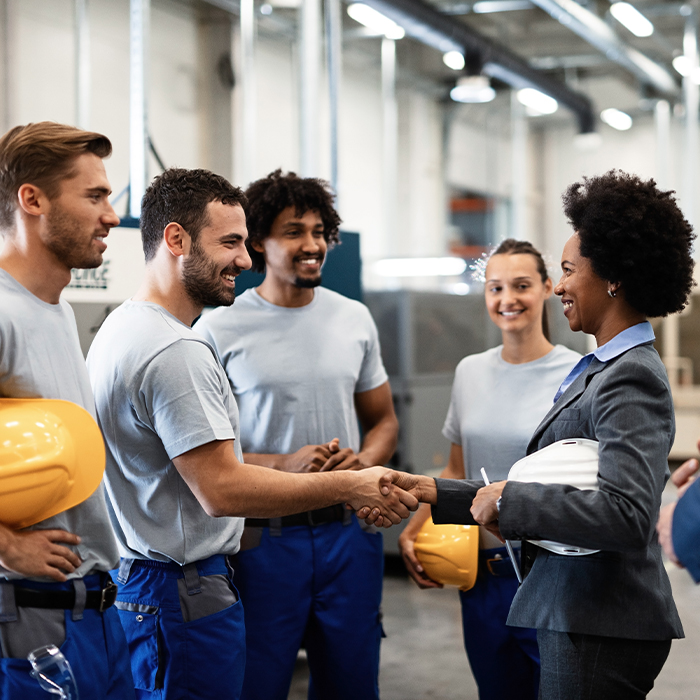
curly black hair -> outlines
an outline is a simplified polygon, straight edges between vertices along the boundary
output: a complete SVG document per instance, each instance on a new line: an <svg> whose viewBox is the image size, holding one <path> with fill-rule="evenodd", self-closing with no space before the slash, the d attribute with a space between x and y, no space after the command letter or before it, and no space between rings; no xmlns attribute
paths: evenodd
<svg viewBox="0 0 700 700"><path fill-rule="evenodd" d="M637 176L613 169L601 176L589 177L569 186L562 196L565 214L579 237L581 255L589 259L596 274L607 281L620 283L626 300L634 309L649 317L658 317L681 311L687 305L694 282L693 271L692 243L696 236L673 196L674 191L660 191L653 179L644 182Z"/></svg>
<svg viewBox="0 0 700 700"><path fill-rule="evenodd" d="M327 182L316 178L301 178L293 172L283 174L281 169L277 169L266 177L251 183L245 193L248 201L245 209L249 236L247 244L252 263L252 270L261 273L265 272L265 262L263 254L253 249L252 243L264 240L269 234L276 217L285 209L291 206L295 207L296 215L300 217L308 211L318 211L324 227L324 236L329 248L338 243L341 220L333 205L335 196Z"/></svg>
<svg viewBox="0 0 700 700"><path fill-rule="evenodd" d="M146 262L150 261L155 255L162 241L165 227L172 222L180 224L188 233L193 242L197 240L199 233L209 222L206 208L209 203L215 201L232 206L239 205L245 207L246 198L241 188L234 186L223 177L205 169L192 169L170 168L154 179L143 196L140 221L142 241Z"/></svg>

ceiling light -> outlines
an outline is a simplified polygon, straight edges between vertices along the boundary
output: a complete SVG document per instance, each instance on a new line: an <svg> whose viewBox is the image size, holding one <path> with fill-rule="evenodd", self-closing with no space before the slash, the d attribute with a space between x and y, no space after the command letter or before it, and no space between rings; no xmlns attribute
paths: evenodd
<svg viewBox="0 0 700 700"><path fill-rule="evenodd" d="M398 258L379 260L374 267L375 271L378 275L386 277L401 277L456 276L465 272L467 265L464 259L456 257L442 257L440 258Z"/></svg>
<svg viewBox="0 0 700 700"><path fill-rule="evenodd" d="M533 4L527 0L480 0L472 5L472 11L477 14L482 13L489 13L509 11L533 9Z"/></svg>
<svg viewBox="0 0 700 700"><path fill-rule="evenodd" d="M551 114L557 111L558 107L557 101L553 98L540 91L533 88L525 88L517 91L517 100L528 108L527 113L531 116L537 116Z"/></svg>
<svg viewBox="0 0 700 700"><path fill-rule="evenodd" d="M353 3L348 6L347 11L348 15L353 19L378 34L383 35L390 39L400 39L405 37L405 30L392 20L364 3Z"/></svg>
<svg viewBox="0 0 700 700"><path fill-rule="evenodd" d="M450 51L443 54L443 61L445 65L452 69L457 71L462 70L465 66L465 59L463 54L458 51Z"/></svg>
<svg viewBox="0 0 700 700"><path fill-rule="evenodd" d="M614 108L609 108L602 111L600 115L601 118L605 123L614 128L622 131L630 129L633 123L632 117L626 113Z"/></svg>
<svg viewBox="0 0 700 700"><path fill-rule="evenodd" d="M654 28L653 24L633 6L626 2L616 2L611 5L610 11L614 18L635 35L639 37L647 37L653 34Z"/></svg>
<svg viewBox="0 0 700 700"><path fill-rule="evenodd" d="M691 73L692 67L690 59L684 55L679 55L673 59L672 64L674 68L679 74L683 76L687 76Z"/></svg>
<svg viewBox="0 0 700 700"><path fill-rule="evenodd" d="M488 77L484 76L465 76L458 79L456 85L450 92L450 97L455 101L465 103L484 103L492 101L495 98L496 92L490 85Z"/></svg>

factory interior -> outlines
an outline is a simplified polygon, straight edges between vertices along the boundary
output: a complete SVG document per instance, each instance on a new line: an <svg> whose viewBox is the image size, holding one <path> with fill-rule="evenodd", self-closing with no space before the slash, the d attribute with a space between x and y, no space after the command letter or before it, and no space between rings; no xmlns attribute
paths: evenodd
<svg viewBox="0 0 700 700"><path fill-rule="evenodd" d="M442 435L455 369L461 358L499 345L500 336L485 310L479 263L503 238L527 239L542 251L555 284L559 278L561 250L572 232L562 211L561 194L569 184L614 168L655 180L662 189L673 190L686 219L697 229L700 221L700 2L667 0L407 0L253 0L0 0L0 129L47 119L101 132L113 142L113 154L105 162L114 208L123 222L109 233L103 265L93 270L75 270L63 296L73 307L84 354L105 318L137 289L145 270L138 223L141 197L152 178L168 167L207 168L244 187L278 168L329 181L337 196L342 242L327 254L322 284L367 305L376 324L400 428L398 446L391 467L437 477L447 463L451 443ZM408 578L398 553L399 525L384 532L385 567L380 685L383 700L476 700L478 693L463 647L459 599L455 588L422 591ZM700 429L700 298L695 294L683 313L651 320L673 393L677 432L670 458L671 468L696 455ZM700 681L700 590L685 571L666 563L687 639L673 642L671 654L649 697L653 700L696 698ZM584 354L596 347L593 337L570 331L557 297L548 302L552 341ZM289 696L293 700L307 697L308 666L301 650ZM262 277L245 271L236 283L236 293L257 285ZM667 485L664 502L672 502L675 490Z"/></svg>

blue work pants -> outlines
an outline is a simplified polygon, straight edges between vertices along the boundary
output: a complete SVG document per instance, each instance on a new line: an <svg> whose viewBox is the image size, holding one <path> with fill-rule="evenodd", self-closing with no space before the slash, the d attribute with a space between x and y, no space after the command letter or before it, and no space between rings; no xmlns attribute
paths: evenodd
<svg viewBox="0 0 700 700"><path fill-rule="evenodd" d="M245 635L242 606L232 582L232 573L224 556L218 555L183 568L175 564L146 560L123 560L119 572L114 572L119 588L116 604L129 646L137 700L239 700L245 664Z"/></svg>
<svg viewBox="0 0 700 700"><path fill-rule="evenodd" d="M235 556L236 579L245 607L247 659L242 700L286 700L299 648L304 642L310 669L309 700L374 700L378 698L379 651L382 632L380 608L383 570L383 550L381 533L363 531L354 515L348 525L338 521L315 526L284 526L271 535L270 528L262 528L260 544Z"/></svg>
<svg viewBox="0 0 700 700"><path fill-rule="evenodd" d="M507 626L506 621L511 604L518 587L518 582L506 549L503 547L479 551L479 571L474 588L460 593L462 608L464 642L472 672L478 687L480 700L536 700L538 696L540 669L536 630Z"/></svg>

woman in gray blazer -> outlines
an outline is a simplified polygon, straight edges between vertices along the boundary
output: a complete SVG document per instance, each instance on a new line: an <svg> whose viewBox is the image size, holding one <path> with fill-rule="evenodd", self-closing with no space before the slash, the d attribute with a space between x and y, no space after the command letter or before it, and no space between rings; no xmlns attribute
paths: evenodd
<svg viewBox="0 0 700 700"><path fill-rule="evenodd" d="M580 361L558 391L554 406L535 431L527 450L528 454L565 438L587 438L599 442L598 491L583 491L570 486L504 481L485 486L475 481L413 479L421 500L432 502L435 523L480 523L507 539L552 540L601 551L587 556L566 557L525 542L523 553L527 575L514 600L507 624L537 628L542 667L540 697L544 700L619 700L646 698L669 653L672 639L684 636L655 532L662 491L669 474L667 459L675 433L673 404L665 369L653 345L654 336L647 318L678 312L686 306L693 282L691 247L694 235L670 192L660 192L652 180L646 182L616 170L570 186L564 195L564 210L575 232L563 248L561 280L556 287L572 330L594 334L598 348Z"/></svg>

